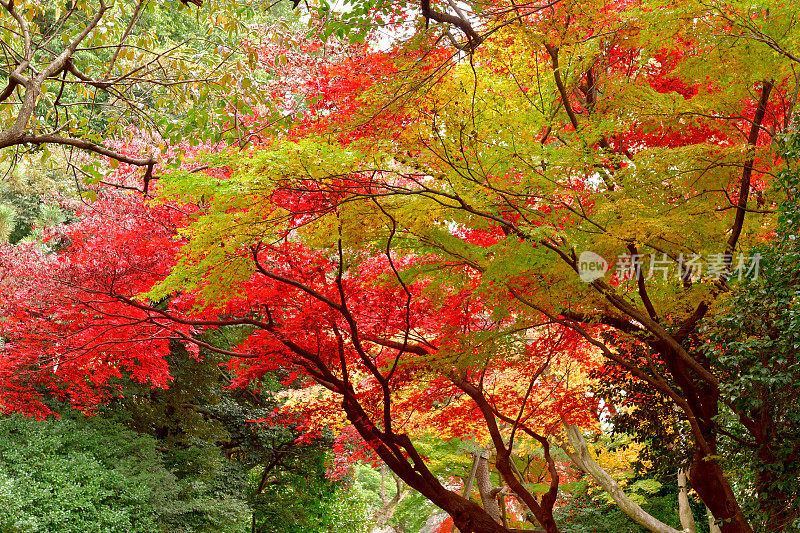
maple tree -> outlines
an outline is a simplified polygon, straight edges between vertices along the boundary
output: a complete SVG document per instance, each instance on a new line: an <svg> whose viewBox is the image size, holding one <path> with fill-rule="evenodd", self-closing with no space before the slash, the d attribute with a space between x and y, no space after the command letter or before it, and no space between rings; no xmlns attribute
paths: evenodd
<svg viewBox="0 0 800 533"><path fill-rule="evenodd" d="M542 377L560 351L576 346L562 334L532 339L517 339L499 352L496 345L489 351L479 346L517 335L488 318L473 325L472 313L487 314L469 292L437 304L420 295L411 299L413 285L392 286L377 280L376 259L362 265L361 276L329 283L321 266L330 267L330 259L287 241L271 249L247 250L256 255L260 270L250 279L232 281L247 293L218 307L201 306L202 311L190 311L206 299L221 300L206 288L170 297L166 310L133 300L145 287L162 278L170 283L168 272L180 243L173 238L184 214L176 208L147 210L139 197L113 195L92 205L91 212L66 230L72 243L55 264L38 257L21 263L20 253L37 253L34 247L13 249L19 254L4 256L7 266L36 264L52 273L39 277L43 284L5 292L4 308L19 328L4 328L7 358L3 402L6 409L25 409L40 416L48 410L37 398L45 388L85 409L107 398L97 393L114 394L113 379L127 372L135 379L165 387L169 377L163 355L176 335L193 346L205 344L192 335L192 328L203 326L249 326L257 328L237 350L218 350L237 357L236 367L245 383L284 366L299 367L323 385L346 398L345 412L362 436L402 479L456 516L459 527L501 527L478 506L444 488L428 470L406 433L427 421L411 416L416 410L433 411L434 422L451 424L481 416L489 423L484 429L495 443L504 477L517 482L516 493L546 527L554 528L552 510L559 478L546 438L536 433L533 423L549 425L561 423L555 412L583 414L586 398L565 380ZM513 444L505 445L497 421L525 432L543 445L551 476L549 496L541 507L518 479L509 458ZM485 368L437 376L426 356L458 357L465 347L435 346L436 337L447 335L461 322L466 333L477 335L474 356ZM426 334L425 345L397 346L396 331L413 331ZM447 409L435 406L439 401L467 394L478 407L460 402ZM289 283L291 290L262 281L289 276L305 279ZM263 307L266 317L220 319L220 314L246 316ZM229 281L236 267L230 264L216 272ZM283 262L279 272L266 271L261 262ZM12 274L3 280L6 287L16 287L22 277ZM439 314L451 315L450 321L431 320L433 306ZM61 298L42 298L36 292L60 293ZM332 300L337 294L346 294L344 307ZM540 392L532 387L537 382L552 382ZM350 346L346 346L342 332L350 328ZM467 526L478 517L487 525ZM407 410L408 422L396 421ZM379 347L368 351L362 342Z"/></svg>
<svg viewBox="0 0 800 533"><path fill-rule="evenodd" d="M789 7L777 2L758 9L738 5L560 2L542 6L492 3L471 8L419 6L430 27L386 52L364 47L317 70L300 91L309 98L305 115L282 136L261 140L253 150L204 156L209 172L176 171L158 188L159 204L150 208L128 195L99 202L67 233L73 244L56 259L36 255L33 249L4 249L3 307L12 319L4 325L3 406L46 414L36 397L46 388L86 407L103 399L109 379L125 373L163 387L170 378L162 359L170 339L204 346L196 334L200 328L238 327L249 336L235 349L205 346L228 355L243 384L281 367L293 367L335 394L319 411L329 418L333 401L379 458L402 480L450 514L461 531L507 531L487 510L443 486L411 439L417 424L435 422L443 433L465 420L482 420L475 435L491 439L502 479L548 532L559 531L552 517L560 476L548 439L563 422L587 425L595 408L583 389L569 380L569 365L591 366L593 350L678 407L689 434L691 485L727 533L753 531L720 457L718 414L724 404L757 443L764 438L749 421L752 412L722 395L727 377L702 349L703 322L737 276L736 254L769 236L782 189L771 187L771 176L784 162L770 151L789 126L795 91L793 41L796 29ZM525 436L540 444L548 469L548 487L535 497L511 461L515 441ZM605 277L587 276L581 251L611 257L612 269ZM765 508L767 524L783 520L780 510ZM34 264L43 274L31 278L21 265ZM650 261L625 265L623 260L645 254ZM705 276L689 258L704 258ZM466 43L453 36L450 25L463 33Z"/></svg>
<svg viewBox="0 0 800 533"><path fill-rule="evenodd" d="M357 113L322 116L323 128L336 125L335 139L272 150L275 157L306 157L298 169L286 162L258 170L295 188L307 188L296 176L301 176L367 210L371 202L389 212L407 246L436 251L444 261L466 264L489 284L504 282L519 301L580 333L608 358L680 406L691 429L694 452L690 473L692 484L727 532L751 530L716 456L718 434L715 419L721 402L720 377L696 346L699 325L719 295L727 291L736 251L746 249L769 229L776 196L766 198L770 173L781 161L770 161L767 145L788 125L794 102L793 58L770 25L793 31L793 19L780 3L763 12L734 15L749 20L745 34L730 21L738 6L727 6L719 17L700 6L681 6L678 12L632 7L620 27L617 13L572 11L564 3L543 17L529 17L523 29L504 27L502 48L485 41L463 68L448 64L454 75L437 78L434 85L402 68L394 69L395 84L384 82L337 101L334 94L326 99L326 110L361 108ZM644 251L673 269L672 279L645 276L655 261L618 276L581 285L578 253L583 249L636 257ZM624 341L645 347L644 359L634 364L619 355L614 342L604 341L595 333L597 323L618 330ZM709 272L703 277L686 266L687 256L707 257ZM734 48L728 40L733 32L747 45ZM657 17L659 34L648 31L648 24ZM495 235L473 231L493 226ZM750 413L737 412L745 426ZM378 100L384 107L376 111L371 102ZM703 20L686 27L684 20Z"/></svg>
<svg viewBox="0 0 800 533"><path fill-rule="evenodd" d="M224 140L244 143L268 123L283 121L283 110L271 106L270 81L274 74L260 64L252 45L277 40L276 34L296 32L297 20L275 4L212 0L170 1L124 0L115 2L99 0L16 2L12 0L0 3L0 44L3 50L0 74L0 163L5 171L34 156L43 162L53 156L60 168L68 166L77 180L97 183L117 164L136 167L144 179L136 184L146 192L165 151L164 145L200 139ZM249 117L247 126L242 123L242 116ZM274 48L289 48L272 42Z"/></svg>

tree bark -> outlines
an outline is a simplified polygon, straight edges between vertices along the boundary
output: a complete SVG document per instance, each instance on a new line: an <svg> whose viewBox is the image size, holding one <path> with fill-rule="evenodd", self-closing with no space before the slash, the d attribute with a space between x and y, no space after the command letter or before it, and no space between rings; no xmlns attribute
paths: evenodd
<svg viewBox="0 0 800 533"><path fill-rule="evenodd" d="M496 496L497 492L491 481L489 469L488 451L484 450L477 459L478 461L475 480L479 491L482 503L484 509L497 523L502 524L502 516Z"/></svg>
<svg viewBox="0 0 800 533"><path fill-rule="evenodd" d="M707 455L697 450L689 472L689 476L693 487L703 501L721 523L720 527L721 533L753 533L752 529L745 519L728 483L718 463Z"/></svg>
<svg viewBox="0 0 800 533"><path fill-rule="evenodd" d="M399 478L392 474L390 476L395 485L396 490L394 495L390 498L387 497L385 484L387 475L390 471L386 465L382 465L381 470L381 497L382 507L375 512L372 517L375 524L375 529L383 528L392 516L399 503L410 493L410 488L402 482Z"/></svg>
<svg viewBox="0 0 800 533"><path fill-rule="evenodd" d="M688 475L693 489L721 523L721 533L754 533L744 516L731 487L717 460L717 438L715 430L715 418L719 412L720 396L718 385L699 379L698 375L668 343L659 341L650 345L663 359L671 375L684 397L679 403L690 424L694 441L694 452ZM677 334L673 341L677 342L682 337Z"/></svg>
<svg viewBox="0 0 800 533"><path fill-rule="evenodd" d="M709 530L710 533L722 533L714 518L710 510L706 506L707 518L708 518Z"/></svg>
<svg viewBox="0 0 800 533"><path fill-rule="evenodd" d="M689 503L687 481L686 472L683 467L679 467L677 471L677 478L679 491L678 496L679 516L682 528L685 533L696 533L696 526L693 514Z"/></svg>
<svg viewBox="0 0 800 533"><path fill-rule="evenodd" d="M507 529L498 524L482 507L445 488L426 467L406 436L399 434L390 434L380 431L371 421L358 402L351 399L351 391L345 389L345 399L342 404L348 419L366 442L371 443L375 452L394 473L408 485L419 492L437 506L448 513L461 533L509 533ZM401 449L411 456L407 460Z"/></svg>
<svg viewBox="0 0 800 533"><path fill-rule="evenodd" d="M681 533L680 531L661 522L647 513L627 496L622 489L601 466L594 461L589 452L589 448L578 427L564 422L565 433L572 450L569 450L567 446L562 447L570 458L578 467L589 475L609 494L623 512L638 524L655 533Z"/></svg>

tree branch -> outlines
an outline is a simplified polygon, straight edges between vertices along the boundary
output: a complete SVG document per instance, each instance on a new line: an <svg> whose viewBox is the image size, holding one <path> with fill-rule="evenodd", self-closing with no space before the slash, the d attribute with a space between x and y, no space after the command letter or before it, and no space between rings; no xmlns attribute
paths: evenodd
<svg viewBox="0 0 800 533"><path fill-rule="evenodd" d="M725 251L725 262L728 270L730 270L732 256L743 228L746 213L747 202L749 195L754 164L754 157L751 152L750 158L745 163L741 179L736 214L730 232ZM765 116L768 101L773 85L773 81L763 81L761 94L747 140L748 151L755 150L762 122Z"/></svg>

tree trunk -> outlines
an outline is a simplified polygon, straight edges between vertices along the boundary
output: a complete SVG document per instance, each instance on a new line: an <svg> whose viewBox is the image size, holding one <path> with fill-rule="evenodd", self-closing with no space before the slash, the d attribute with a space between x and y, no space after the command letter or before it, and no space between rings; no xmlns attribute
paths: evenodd
<svg viewBox="0 0 800 533"><path fill-rule="evenodd" d="M566 446L561 446L573 462L582 470L592 477L612 498L623 512L638 524L655 533L681 533L680 531L661 522L647 513L637 504L628 498L621 488L601 466L594 461L589 452L589 448L578 427L564 422L565 432L572 451Z"/></svg>
<svg viewBox="0 0 800 533"><path fill-rule="evenodd" d="M374 513L372 518L375 524L375 529L379 529L383 528L392 516L399 503L410 493L410 488L401 481L398 477L393 474L391 476L396 488L395 494L392 498L388 498L386 492L386 478L389 473L388 467L385 464L381 466L381 490L380 492L382 507Z"/></svg>
<svg viewBox="0 0 800 533"><path fill-rule="evenodd" d="M484 510L498 523L502 525L502 516L496 496L497 492L491 481L489 469L489 464L487 456L489 452L485 451L477 458L478 462L475 481L479 491Z"/></svg>
<svg viewBox="0 0 800 533"><path fill-rule="evenodd" d="M712 533L722 533L714 518L710 510L706 506L707 518L708 516L709 532Z"/></svg>
<svg viewBox="0 0 800 533"><path fill-rule="evenodd" d="M692 486L720 524L720 533L753 533L752 529L745 519L728 483L719 465L715 459L710 459L708 455L704 455L700 450L696 450L693 462L689 472L689 476Z"/></svg>
<svg viewBox="0 0 800 533"><path fill-rule="evenodd" d="M717 445L715 430L715 418L719 412L720 394L719 389L694 377L695 373L678 355L676 351L664 342L658 342L652 346L663 358L670 373L682 392L685 399L684 413L690 421L695 444L693 461L688 472L691 485L703 502L721 523L721 533L754 533L743 514L729 483L716 459Z"/></svg>
<svg viewBox="0 0 800 533"><path fill-rule="evenodd" d="M687 481L686 473L684 467L679 467L677 471L677 476L679 492L678 494L679 514L681 525L685 533L696 533L696 526L692 511L689 503Z"/></svg>
<svg viewBox="0 0 800 533"><path fill-rule="evenodd" d="M457 528L463 533L509 533L507 529L500 525L480 506L445 488L427 468L407 435L381 432L372 422L359 403L353 398L350 390L344 389L345 395L342 405L348 419L366 442L371 443L375 452L392 471L403 481L451 516Z"/></svg>

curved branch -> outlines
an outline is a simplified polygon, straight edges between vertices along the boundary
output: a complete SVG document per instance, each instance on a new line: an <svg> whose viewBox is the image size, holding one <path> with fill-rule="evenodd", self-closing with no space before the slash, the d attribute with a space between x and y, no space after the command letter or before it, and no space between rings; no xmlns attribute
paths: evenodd
<svg viewBox="0 0 800 533"><path fill-rule="evenodd" d="M484 40L474 29L466 19L446 13L439 12L433 9L430 4L430 0L421 0L420 5L422 13L426 20L426 24L430 20L455 26L461 30L468 38L468 42L464 49L473 50Z"/></svg>
<svg viewBox="0 0 800 533"><path fill-rule="evenodd" d="M570 447L562 443L561 447L572 461L583 471L594 479L614 500L622 511L633 520L650 531L656 533L684 533L667 525L647 513L627 496L622 489L601 466L594 461L589 452L589 448L583 436L578 428L564 421L564 428Z"/></svg>

